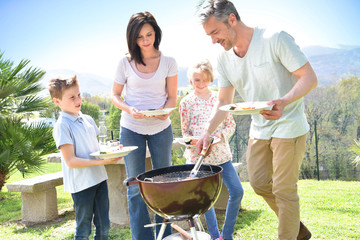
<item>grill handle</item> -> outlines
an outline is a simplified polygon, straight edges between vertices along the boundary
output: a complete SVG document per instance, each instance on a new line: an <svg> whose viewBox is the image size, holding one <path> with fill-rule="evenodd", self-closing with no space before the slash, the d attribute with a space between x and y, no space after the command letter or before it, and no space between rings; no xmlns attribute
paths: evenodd
<svg viewBox="0 0 360 240"><path fill-rule="evenodd" d="M123 182L123 186L127 186L137 184L139 184L139 181L135 178L137 177L132 177L125 179Z"/></svg>

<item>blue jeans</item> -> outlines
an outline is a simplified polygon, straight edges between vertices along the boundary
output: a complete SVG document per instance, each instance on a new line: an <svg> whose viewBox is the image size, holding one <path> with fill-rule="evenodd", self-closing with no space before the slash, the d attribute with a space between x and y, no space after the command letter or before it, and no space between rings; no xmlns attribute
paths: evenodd
<svg viewBox="0 0 360 240"><path fill-rule="evenodd" d="M99 240L107 240L110 227L109 210L109 205L108 190L107 181L103 181L103 182L91 187L76 193L72 193L72 198L74 202L75 216L76 220L76 225L75 240L88 240L91 233L91 225L93 220L95 226L95 230L94 239Z"/></svg>
<svg viewBox="0 0 360 240"><path fill-rule="evenodd" d="M124 146L138 146L138 148L130 153L130 154L124 157L127 175L128 178L133 177L145 172L146 144L148 147L150 152L153 169L171 166L171 155L173 136L171 125L168 128L154 135L145 135L139 134L123 127L121 127L120 142ZM130 185L128 188L128 201L130 224L132 240L155 240L153 229L149 227L144 228L144 225L151 223L146 204L141 196L138 185ZM169 223L165 230L164 237L165 237L171 234L171 228ZM159 223L163 222L163 218L155 214L155 222ZM156 235L159 232L161 225L156 225Z"/></svg>
<svg viewBox="0 0 360 240"><path fill-rule="evenodd" d="M223 169L222 178L223 178L223 182L227 188L229 193L229 198L226 210L226 214L224 224L222 230L222 238L227 239L233 239L234 228L240 208L241 202L244 192L239 177L236 172L233 166L231 161L229 161L220 165ZM220 237L215 211L213 206L209 211L207 211L204 215L209 233L212 239Z"/></svg>

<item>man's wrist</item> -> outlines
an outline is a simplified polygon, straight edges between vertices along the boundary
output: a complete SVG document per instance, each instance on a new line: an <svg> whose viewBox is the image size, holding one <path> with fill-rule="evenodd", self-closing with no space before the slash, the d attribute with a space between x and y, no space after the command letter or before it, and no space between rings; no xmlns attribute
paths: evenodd
<svg viewBox="0 0 360 240"><path fill-rule="evenodd" d="M207 123L206 124L204 128L204 132L209 136L210 136L212 132L210 130L210 123L209 122Z"/></svg>

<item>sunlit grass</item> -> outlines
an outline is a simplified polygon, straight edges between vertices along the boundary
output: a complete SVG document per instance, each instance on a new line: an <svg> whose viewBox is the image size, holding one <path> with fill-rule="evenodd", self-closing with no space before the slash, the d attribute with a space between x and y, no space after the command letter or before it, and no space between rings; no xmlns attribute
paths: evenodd
<svg viewBox="0 0 360 240"><path fill-rule="evenodd" d="M312 239L360 239L360 182L332 181L300 180L298 185L299 189L301 209L301 220L309 227L313 235ZM71 195L63 191L63 186L57 187L58 205L60 216L59 220L44 224L29 226L24 225L21 221L21 197L20 193L8 193L6 187L0 193L0 239L18 240L43 239L52 239L56 240L65 239L73 239L75 226ZM277 239L277 226L278 222L276 216L270 209L262 198L256 195L248 182L244 182L243 185L245 192L237 222L235 227L236 231L233 239L252 239L256 240ZM110 239L114 239L127 240L131 239L130 232L127 226L123 227L113 226L110 232ZM60 164L52 163L48 163L48 167L47 172L56 172L62 170ZM7 182L17 181L22 179L21 174L14 174ZM224 217L224 211L218 211L219 224L221 228Z"/></svg>

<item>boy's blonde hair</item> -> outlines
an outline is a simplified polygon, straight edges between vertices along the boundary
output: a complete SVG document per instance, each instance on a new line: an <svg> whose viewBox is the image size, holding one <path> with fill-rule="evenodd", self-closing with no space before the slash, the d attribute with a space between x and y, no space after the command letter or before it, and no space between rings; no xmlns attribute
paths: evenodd
<svg viewBox="0 0 360 240"><path fill-rule="evenodd" d="M75 75L71 77L59 77L51 79L50 79L48 87L49 93L50 91L51 98L57 98L62 99L63 91L70 88L74 86L78 86L79 85L78 80L76 75Z"/></svg>
<svg viewBox="0 0 360 240"><path fill-rule="evenodd" d="M213 82L214 80L213 71L212 66L209 60L205 59L207 60L203 60L190 67L188 71L188 77L191 83L192 74L195 72L199 72L203 74L209 82Z"/></svg>

